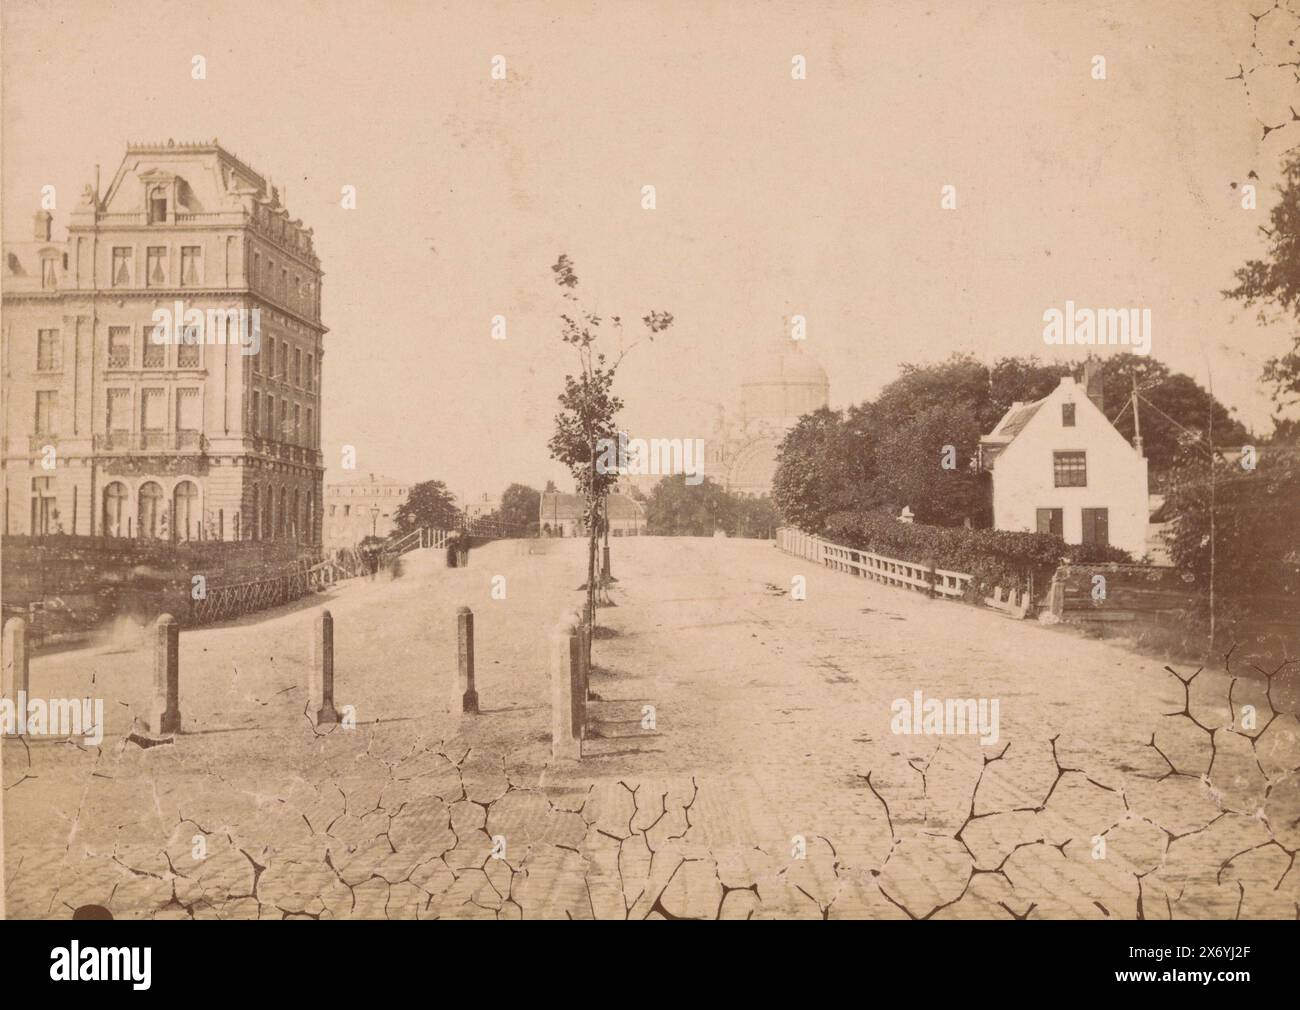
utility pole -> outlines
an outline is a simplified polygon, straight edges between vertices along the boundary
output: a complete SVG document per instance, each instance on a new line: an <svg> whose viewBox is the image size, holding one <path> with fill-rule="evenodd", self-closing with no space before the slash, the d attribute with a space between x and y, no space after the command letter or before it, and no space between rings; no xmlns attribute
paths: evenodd
<svg viewBox="0 0 1300 1010"><path fill-rule="evenodd" d="M1139 398L1136 380L1136 373L1131 373L1132 389L1132 400L1134 412L1134 423L1135 427L1134 442L1134 446L1139 456L1143 456L1143 444L1140 426Z"/></svg>

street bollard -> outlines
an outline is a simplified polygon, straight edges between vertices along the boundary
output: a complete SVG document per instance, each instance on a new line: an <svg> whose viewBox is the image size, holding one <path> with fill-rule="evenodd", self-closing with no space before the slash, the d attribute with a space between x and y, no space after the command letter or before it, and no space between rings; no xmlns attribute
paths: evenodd
<svg viewBox="0 0 1300 1010"><path fill-rule="evenodd" d="M309 709L313 724L317 726L338 723L339 719L334 703L334 625L330 610L323 610L316 622L312 641L313 647L313 660L310 671L309 698Z"/></svg>
<svg viewBox="0 0 1300 1010"><path fill-rule="evenodd" d="M551 634L549 659L552 693L552 757L559 760L579 760L582 755L580 720L577 710L579 698L577 689L579 672L576 666L578 639L576 628L562 624Z"/></svg>
<svg viewBox="0 0 1300 1010"><path fill-rule="evenodd" d="M474 622L472 610L466 606L460 606L457 612L457 629L458 659L456 679L453 684L450 710L452 714L479 714L478 697L475 687L474 658Z"/></svg>
<svg viewBox="0 0 1300 1010"><path fill-rule="evenodd" d="M148 723L148 730L157 735L180 733L181 717L179 706L179 625L171 614L161 614L155 623L154 684L154 696Z"/></svg>
<svg viewBox="0 0 1300 1010"><path fill-rule="evenodd" d="M20 691L24 696L30 693L30 673L26 623L24 619L16 617L5 622L3 630L3 677L0 691L17 705Z"/></svg>
<svg viewBox="0 0 1300 1010"><path fill-rule="evenodd" d="M590 698L590 659L589 640L590 630L587 624L582 620L582 610L576 610L570 615L566 615L562 620L561 624L572 623L576 630L578 642L579 672L579 694L585 700ZM580 728L585 739L585 719Z"/></svg>

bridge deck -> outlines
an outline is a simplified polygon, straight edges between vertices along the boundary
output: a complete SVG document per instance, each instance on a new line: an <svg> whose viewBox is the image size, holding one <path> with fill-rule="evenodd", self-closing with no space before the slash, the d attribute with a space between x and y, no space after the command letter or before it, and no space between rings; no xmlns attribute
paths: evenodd
<svg viewBox="0 0 1300 1010"><path fill-rule="evenodd" d="M105 697L108 733L100 750L44 740L3 742L8 913L65 916L68 905L96 901L123 915L583 915L1122 916L1209 916L1293 914L1300 884L1274 837L1294 849L1295 789L1264 792L1266 777L1299 763L1294 718L1279 718L1255 750L1239 735L1218 733L1211 792L1198 778L1212 757L1208 735L1180 716L1184 689L1159 663L1108 644L817 568L756 541L639 538L614 542L615 607L601 610L592 730L581 765L550 766L545 636L561 609L579 604L584 555L579 541L502 542L474 552L469 569L445 570L430 552L408 554L399 581L350 582L293 607L181 635L181 706L185 732L174 744L143 750L124 738L150 695L150 657L127 642L40 657L31 663L34 695ZM925 698L998 700L998 743L983 745L972 736L895 735L890 705L919 691ZM317 736L304 716L310 629L320 606L335 615L336 704L356 706L357 729ZM444 712L454 654L454 608L474 608L480 718L457 720ZM1207 726L1228 723L1228 678L1206 671L1191 684L1192 712ZM1238 680L1232 700L1258 706L1260 728L1270 716L1259 682ZM506 576L506 600L491 599L491 577ZM807 578L807 600L790 598L794 575ZM211 848L201 860L191 854L196 835ZM654 706L655 731L642 729L647 706Z"/></svg>

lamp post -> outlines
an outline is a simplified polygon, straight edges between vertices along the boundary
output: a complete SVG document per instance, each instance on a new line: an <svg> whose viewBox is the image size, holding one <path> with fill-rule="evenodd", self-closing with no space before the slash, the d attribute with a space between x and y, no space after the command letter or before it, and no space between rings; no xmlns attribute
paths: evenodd
<svg viewBox="0 0 1300 1010"><path fill-rule="evenodd" d="M380 513L380 509L377 505L373 505L368 509L372 519L372 537L376 536L377 519Z"/></svg>

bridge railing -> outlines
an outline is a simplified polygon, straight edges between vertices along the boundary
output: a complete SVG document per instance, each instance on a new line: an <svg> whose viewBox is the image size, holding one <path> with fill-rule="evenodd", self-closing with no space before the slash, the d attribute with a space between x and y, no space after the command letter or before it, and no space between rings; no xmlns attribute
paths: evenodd
<svg viewBox="0 0 1300 1010"><path fill-rule="evenodd" d="M262 579L209 588L202 599L191 599L188 624L208 624L279 606L300 598L334 581L336 577L335 568L327 562L310 568Z"/></svg>
<svg viewBox="0 0 1300 1010"><path fill-rule="evenodd" d="M776 530L777 547L787 553L805 558L819 565L874 580L885 584L904 587L951 599L963 599L974 576L966 573L934 568L836 544L794 528L781 527Z"/></svg>

